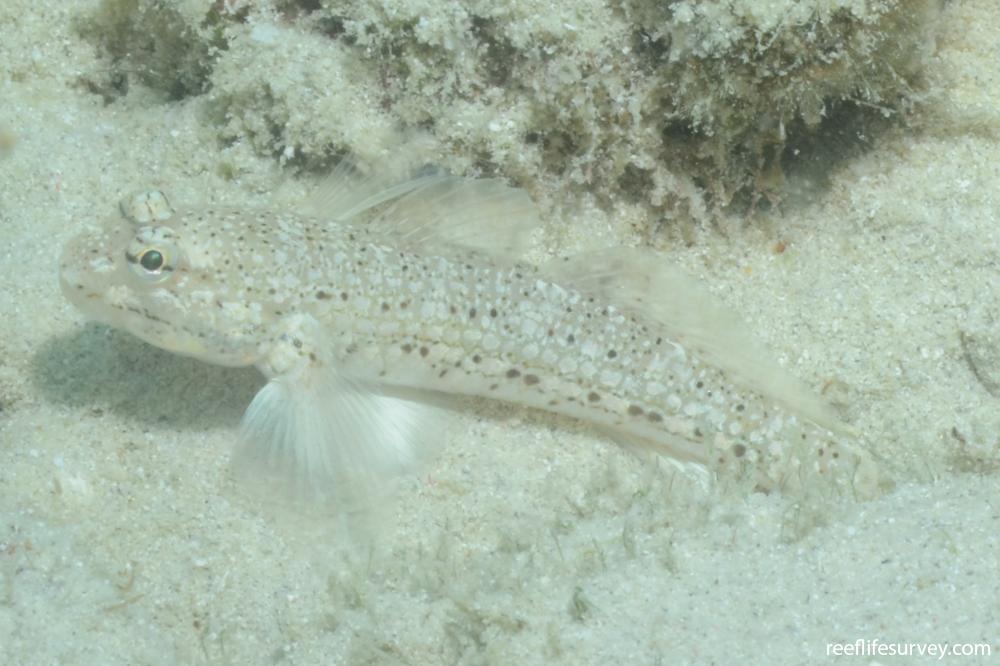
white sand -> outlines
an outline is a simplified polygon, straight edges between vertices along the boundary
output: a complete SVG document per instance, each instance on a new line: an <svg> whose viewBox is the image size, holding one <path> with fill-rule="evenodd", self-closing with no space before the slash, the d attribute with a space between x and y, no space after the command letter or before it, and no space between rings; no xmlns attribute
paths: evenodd
<svg viewBox="0 0 1000 666"><path fill-rule="evenodd" d="M70 19L85 3L6 0L0 8L0 132L17 139L0 157L0 664L697 664L826 662L829 642L983 643L1000 652L1000 483L1000 370L1000 76L997 71L1000 25L994 0L951 2L933 66L932 95L910 128L880 139L872 153L837 166L831 184L765 223L705 233L693 247L664 248L672 260L704 279L799 376L843 403L851 422L864 431L897 485L879 500L803 508L779 496L722 497L674 474L667 464L644 463L582 427L500 406L472 404L434 468L403 491L396 530L382 536L376 549L360 552L333 528L278 523L226 489L223 476L239 416L261 381L254 371L204 367L83 321L58 293L55 264L63 243L89 218L109 215L124 192L153 186L184 199L258 204L285 178L271 161L239 152L240 178L229 183L216 175L220 152L197 104L166 105L137 91L109 107L75 83L81 70L95 66L93 50L70 30ZM629 224L595 210L586 216L548 221L567 247L605 239L628 241ZM879 657L849 663L932 663L934 659ZM988 663L975 657L945 663Z"/></svg>

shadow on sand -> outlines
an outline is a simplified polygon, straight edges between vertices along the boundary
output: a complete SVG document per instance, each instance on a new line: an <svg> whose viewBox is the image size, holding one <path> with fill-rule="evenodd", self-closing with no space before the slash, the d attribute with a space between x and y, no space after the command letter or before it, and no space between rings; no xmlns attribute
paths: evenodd
<svg viewBox="0 0 1000 666"><path fill-rule="evenodd" d="M32 360L32 377L41 395L53 403L73 407L89 407L96 416L106 411L140 423L166 425L181 430L202 430L221 427L235 427L258 389L264 384L264 378L253 368L230 368L215 366L160 350L128 334L97 324L88 324L73 333L49 339Z"/></svg>

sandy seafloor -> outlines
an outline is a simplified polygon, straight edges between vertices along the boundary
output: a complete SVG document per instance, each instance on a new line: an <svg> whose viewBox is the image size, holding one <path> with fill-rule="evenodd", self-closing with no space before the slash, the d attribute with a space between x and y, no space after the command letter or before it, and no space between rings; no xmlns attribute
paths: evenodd
<svg viewBox="0 0 1000 666"><path fill-rule="evenodd" d="M227 182L215 175L216 149L196 105L151 104L139 91L109 106L74 83L79 67L96 56L69 28L77 3L6 0L1 65L19 76L0 75L0 129L17 140L0 161L0 659L5 665L228 664L680 664L933 663L929 657L828 657L830 642L986 643L994 657L949 658L940 663L993 663L1000 648L1000 109L1000 23L993 0L950 3L931 67L937 84L911 127L882 138L872 152L836 167L829 186L808 201L789 202L767 225L749 223L663 251L735 309L793 371L815 387L827 385L880 457L896 485L873 502L833 501L823 511L803 511L781 495L728 497L677 475L669 465L643 462L588 429L512 408L472 403L431 469L403 489L393 529L360 550L334 528L277 521L227 488L224 473L241 412L262 382L255 371L217 368L182 359L83 320L59 294L55 267L62 245L86 219L111 214L125 192L153 186L179 199L259 205L282 176L271 159L244 157L248 179ZM570 248L587 238L626 242L630 227L607 211L549 222Z"/></svg>

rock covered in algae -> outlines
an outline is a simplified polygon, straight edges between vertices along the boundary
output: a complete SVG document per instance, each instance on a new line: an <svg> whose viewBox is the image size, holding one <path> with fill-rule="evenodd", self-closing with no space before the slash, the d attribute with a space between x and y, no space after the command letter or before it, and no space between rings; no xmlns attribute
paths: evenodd
<svg viewBox="0 0 1000 666"><path fill-rule="evenodd" d="M304 168L324 169L337 155L379 153L400 128L418 129L432 137L440 161L459 174L502 174L525 186L543 180L569 199L591 193L599 200L642 201L663 212L702 220L735 204L739 207L780 192L789 159L819 133L839 133L854 142L867 140L844 130L899 117L919 99L923 66L933 45L932 27L939 8L938 0L621 0L527 0L492 3L452 3L423 0L229 0L165 3L148 0L105 0L98 10L81 18L82 30L108 54L109 69L98 89L112 97L134 81L165 92L169 98L204 97L224 142L247 142L259 151Z"/></svg>

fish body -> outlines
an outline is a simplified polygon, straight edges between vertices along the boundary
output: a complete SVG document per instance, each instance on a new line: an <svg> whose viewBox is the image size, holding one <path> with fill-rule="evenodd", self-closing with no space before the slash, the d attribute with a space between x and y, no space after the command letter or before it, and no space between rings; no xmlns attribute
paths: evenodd
<svg viewBox="0 0 1000 666"><path fill-rule="evenodd" d="M820 474L857 486L858 469L872 477L871 463L851 445L849 431L824 404L759 355L726 314L690 282L666 269L653 255L633 250L601 251L539 267L517 257L538 218L526 195L496 182L431 176L388 187L347 183L342 173L324 195L300 209L173 208L160 192L141 193L123 202L121 214L70 242L62 257L61 284L68 298L90 316L168 350L222 365L256 365L270 380L249 408L242 427L243 461L297 495L343 502L343 488L369 485L415 465L440 422L435 396L462 394L501 400L587 420L621 442L722 471L735 470L763 490L804 485Z"/></svg>

